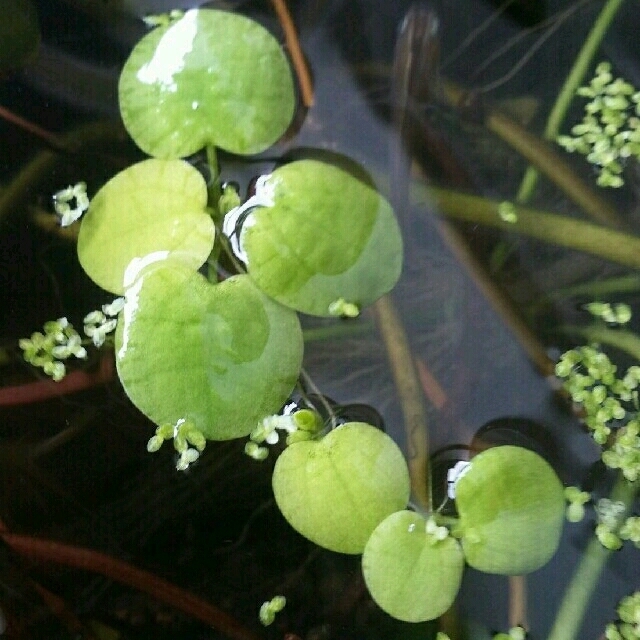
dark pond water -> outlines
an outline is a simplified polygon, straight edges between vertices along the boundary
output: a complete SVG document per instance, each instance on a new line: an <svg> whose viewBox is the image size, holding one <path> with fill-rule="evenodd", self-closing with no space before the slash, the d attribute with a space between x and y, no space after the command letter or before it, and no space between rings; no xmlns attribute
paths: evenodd
<svg viewBox="0 0 640 640"><path fill-rule="evenodd" d="M36 4L42 37L39 53L24 68L5 70L0 88L0 105L50 133L62 134L90 122L105 122L106 136L80 151L56 153L42 137L5 118L0 120L0 286L2 290L0 396L0 519L13 531L102 551L144 568L217 604L260 638L317 639L435 638L436 623L412 625L394 621L372 603L363 584L358 558L321 551L291 530L273 503L270 481L271 461L257 466L241 453L245 442L213 443L189 473L177 474L169 450L150 457L144 447L154 427L131 405L113 374L98 376L101 355L91 356L87 366L96 381L89 389L37 400L37 373L21 361L16 341L61 315L80 325L84 314L106 300L78 266L74 241L42 225L53 192L82 178L92 195L114 173L143 156L118 131L117 81L120 67L145 28L138 16L172 8L161 0L39 0ZM432 72L431 87L453 82L478 91L472 109L458 110L437 95L417 102L408 141L399 146L394 117L394 51L399 27L411 4L408 0L307 0L289 3L314 78L315 104L285 140L253 162L222 155L222 176L246 186L250 178L273 167L274 159L312 149L347 155L362 166L395 205L405 236L405 267L392 297L405 327L415 365L422 371L436 490L442 492L447 464L463 455L477 432L488 442L520 444L540 452L552 463L563 482L593 488L595 497L607 496L613 479L598 466L599 452L544 369L565 349L588 340L579 331L594 324L582 304L596 298L640 307L640 281L630 264L476 222L445 224L436 196L407 199L407 170L419 182L499 201L514 199L528 162L482 123L481 109L502 109L538 137L563 82L602 7L601 3L520 0L500 9L498 2L459 0L419 5L438 20L439 59ZM227 636L103 575L17 555L3 545L0 566L0 604L13 638L214 638ZM452 638L483 639L518 622L526 625L533 639L547 638L561 600L594 529L593 514L580 524L566 525L558 553L545 567L527 577L523 608L518 609L517 581L467 570L453 611L443 621ZM338 338L309 341L304 365L321 391L339 404L366 404L381 415L387 432L404 448L403 411L373 314L367 310ZM599 639L620 598L638 588L639 554L629 543L607 561L576 638ZM639 11L629 0L619 10L594 60L610 59L616 73L640 87ZM600 194L616 213L625 233L640 234L639 173L629 162L623 189ZM582 208L544 177L527 204L541 210L584 220ZM256 18L280 36L279 26L268 2L214 3ZM289 603L272 627L263 629L256 618L259 605L275 593L286 593ZM85 627L78 630L43 601L41 586L61 597ZM594 190L594 172L580 157L567 158L577 175ZM606 347L621 369L633 363L639 350ZM580 120L582 105L570 108L566 122ZM330 323L305 319L306 327L317 330Z"/></svg>

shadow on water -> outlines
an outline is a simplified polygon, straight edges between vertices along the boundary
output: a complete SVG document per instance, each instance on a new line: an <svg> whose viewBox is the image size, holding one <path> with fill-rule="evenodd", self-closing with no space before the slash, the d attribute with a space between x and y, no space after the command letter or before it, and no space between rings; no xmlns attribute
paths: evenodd
<svg viewBox="0 0 640 640"><path fill-rule="evenodd" d="M176 474L170 451L149 456L144 449L153 426L131 406L113 375L92 389L31 404L0 407L0 515L10 529L102 550L150 569L218 604L263 637L313 640L434 637L434 625L401 625L382 613L368 598L357 559L319 550L293 532L273 505L270 477L273 459L259 466L242 455L242 442L217 443L187 474ZM579 484L592 474L598 451L543 376L442 229L436 202L399 211L405 238L405 267L393 297L404 323L427 397L431 452L453 451L450 461L478 442L516 443L547 452L564 483ZM351 157L380 189L389 193L389 138L394 135L391 72L398 28L411 2L378 0L306 0L290 3L315 82L316 102L298 132L255 165L223 156L222 171L245 184L275 156L294 157L306 148ZM107 178L140 156L126 140L110 141L86 154L63 153L0 224L1 345L10 356L0 372L3 387L34 381L34 373L20 359L16 343L51 318L66 316L79 325L85 312L105 302L78 266L74 243L41 227L36 220L50 205L50 193L82 177L93 194ZM51 131L62 132L100 117L117 123L117 78L131 45L144 31L139 20L115 3L42 0L37 3L43 37L40 54L27 68L10 73L0 86L0 104ZM574 297L557 295L559 290L629 274L629 269L594 257L506 232L463 223L454 227L487 271L498 246L507 251L493 277L551 359L573 343L560 328L590 321ZM21 562L4 548L0 572L0 600L31 639L72 637L49 613L30 579L35 578L63 597L84 622L107 624L124 638L213 638L222 637L164 606L101 577L61 568ZM559 1L514 3L513 12L496 17L471 42L464 39L497 10L494 3L464 1L433 3L439 18L442 73L464 86L487 86L510 72L530 49L546 20L566 8ZM367 405L380 415L386 431L403 447L402 410L372 312L365 310L343 337L308 341L304 364L321 391L341 405ZM421 125L404 160L415 179L451 188L419 132L436 129L470 180L468 188L489 198L510 199L517 190L527 162L479 125L436 100L420 106L414 118ZM526 116L534 131L541 131L551 103L597 13L597 2L582 2L581 9L566 17L522 69L486 96L493 102L533 108ZM566 528L560 550L549 564L528 579L528 622L532 638L546 638L557 604L590 534L591 523ZM467 570L456 608L472 639L509 627L507 579ZM596 639L636 577L637 559L627 547L608 563L583 628L585 640ZM2 120L1 189L5 189L33 155L47 148L38 138ZM639 60L632 55L639 19L627 3L602 48L628 79L639 78ZM260 631L256 613L260 603L283 590L290 601L273 629ZM577 208L545 180L535 194L534 206L574 216ZM277 23L266 2L235 2L230 8L245 12L277 30ZM616 197L635 226L637 186ZM486 68L478 69L498 48L514 39L515 44ZM637 309L637 286L616 297ZM305 318L307 330L322 330L328 323ZM96 358L86 364L89 374L100 370ZM576 162L575 169L590 180L589 171ZM155 4L141 1L144 13ZM607 482L596 473L595 486ZM629 356L616 354L626 367Z"/></svg>

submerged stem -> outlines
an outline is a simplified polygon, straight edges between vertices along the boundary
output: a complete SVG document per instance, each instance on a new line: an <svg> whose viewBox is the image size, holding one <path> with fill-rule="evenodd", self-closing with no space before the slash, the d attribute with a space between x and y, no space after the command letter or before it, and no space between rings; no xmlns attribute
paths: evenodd
<svg viewBox="0 0 640 640"><path fill-rule="evenodd" d="M562 123L576 91L583 82L587 71L611 22L615 16L623 0L608 0L596 20L578 55L570 72L565 81L548 118L544 134L545 140L554 140L557 136ZM538 171L530 165L525 172L517 197L518 202L524 202L528 200L536 185L538 177Z"/></svg>
<svg viewBox="0 0 640 640"><path fill-rule="evenodd" d="M514 222L508 222L502 219L499 213L500 202L481 197L443 189L429 188L415 183L412 185L414 202L436 203L444 215L455 219L497 227L511 232L520 233L551 243L592 254L613 262L636 268L640 267L640 237L613 230L606 227L564 216L518 206L514 206L516 217Z"/></svg>
<svg viewBox="0 0 640 640"><path fill-rule="evenodd" d="M585 612L595 589L604 566L612 552L604 547L595 535L590 540L579 564L564 595L553 626L547 640L574 640L580 630ZM623 522L635 499L640 483L627 482L621 474L611 493L610 500L623 502L625 506L625 513L619 518L619 522Z"/></svg>
<svg viewBox="0 0 640 640"><path fill-rule="evenodd" d="M408 452L408 462L411 480L413 500L428 513L432 513L432 501L429 462L427 421L421 386L414 365L411 351L406 334L400 318L390 297L386 294L375 303L374 308L380 332L384 341L396 388L399 395L403 413Z"/></svg>

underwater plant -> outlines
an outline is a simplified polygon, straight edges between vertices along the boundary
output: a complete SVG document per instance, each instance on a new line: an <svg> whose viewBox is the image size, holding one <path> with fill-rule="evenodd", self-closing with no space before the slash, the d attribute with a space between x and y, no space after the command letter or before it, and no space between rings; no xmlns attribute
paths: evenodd
<svg viewBox="0 0 640 640"><path fill-rule="evenodd" d="M289 404L302 372L303 338L297 313L326 317L352 317L393 289L402 268L402 238L391 205L370 183L333 164L308 158L289 162L258 178L254 193L244 201L220 170L216 150L248 156L267 150L288 128L295 112L295 88L289 64L278 42L258 23L232 13L200 8L150 21L155 28L134 48L121 73L119 89L121 117L132 139L149 158L126 168L102 186L87 205L83 182L56 193L53 203L63 225L83 215L78 239L78 259L90 279L117 298L85 316L84 332L97 348L108 341L115 346L117 373L128 398L158 427L146 446L152 453L170 439L178 455L176 467L183 472L203 454L207 441L249 437L245 452L260 461L284 431L287 445L276 460L272 481L276 504L291 526L315 544L338 553L362 554L362 572L371 596L384 611L401 620L415 622L437 618L450 608L458 592L465 564L493 575L520 575L541 568L557 550L568 500L570 520L578 521L590 496L576 488L564 489L553 469L541 456L525 448L507 445L484 450L450 474L446 501L455 504L455 518L412 497L415 481L400 448L389 436L366 422L325 420L317 410ZM611 423L629 416L622 404L633 401L638 380L633 370L620 382L597 353L584 349L565 355L557 369L592 415L587 423L599 444L608 444L602 458L633 483L637 478L637 426L631 417L610 441ZM86 357L85 343L64 317L20 343L25 359L58 381L65 375L65 359ZM618 548L626 538L637 544L637 517L622 518L615 506L599 501L597 538L608 549ZM260 622L270 624L285 605L285 596L276 596L260 608ZM499 215L505 222L518 222L516 208L507 205ZM190 156L205 151L207 168L202 172ZM523 629L516 628L498 637L523 638ZM590 379L574 373L582 365ZM596 376L591 370L596 364L605 368Z"/></svg>
<svg viewBox="0 0 640 640"><path fill-rule="evenodd" d="M551 467L539 455L517 446L498 447L479 454L450 483L449 497L456 502L459 518L441 518L438 508L425 511L410 499L412 479L401 450L387 434L365 422L326 423L314 409L286 406L301 373L303 341L297 312L324 317L352 317L392 289L402 267L402 238L391 205L372 185L334 164L306 158L283 164L257 180L255 191L245 202L219 172L216 149L243 155L257 154L272 145L288 128L295 108L294 84L288 61L271 33L245 16L203 8L152 21L155 27L136 45L123 68L119 84L120 113L128 133L149 158L124 169L102 186L87 205L83 183L57 192L53 203L64 225L82 216L77 246L79 264L96 284L118 298L85 316L85 334L98 346L113 341L118 375L129 400L158 426L147 447L155 452L169 439L178 453L177 469L184 470L201 456L208 441L251 436L245 452L262 460L283 430L288 444L278 457L273 474L273 490L278 507L295 530L322 547L346 554L362 554L363 573L372 598L392 616L412 622L436 618L450 607L458 591L465 563L490 573L512 574L532 571L548 561L558 546L565 506L563 487ZM79 336L63 318L21 343L25 359L59 380L65 375L64 359L86 355ZM267 625L286 602L276 598L262 607L260 619ZM204 148L207 159L207 179L188 159ZM539 535L533 545L528 532L535 521ZM233 265L235 273L229 276L224 265ZM421 568L406 577L408 566Z"/></svg>

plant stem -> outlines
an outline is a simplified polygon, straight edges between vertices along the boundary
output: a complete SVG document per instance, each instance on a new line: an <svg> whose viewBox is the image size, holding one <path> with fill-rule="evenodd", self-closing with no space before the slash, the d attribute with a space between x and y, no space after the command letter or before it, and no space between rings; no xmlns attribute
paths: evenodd
<svg viewBox="0 0 640 640"><path fill-rule="evenodd" d="M589 217L601 223L620 228L624 226L615 209L577 175L571 167L553 147L528 131L505 115L494 109L479 104L479 110L484 108L483 125L502 139L538 169L571 199L582 208ZM453 83L447 81L444 85L444 94L453 106L464 105L470 95Z"/></svg>
<svg viewBox="0 0 640 640"><path fill-rule="evenodd" d="M377 318L379 329L385 344L393 376L403 411L408 454L408 462L411 480L413 500L429 515L432 511L432 504L427 421L421 386L414 365L409 343L400 318L390 297L386 294L374 304L374 310Z"/></svg>
<svg viewBox="0 0 640 640"><path fill-rule="evenodd" d="M547 140L555 140L562 124L565 116L577 89L583 83L585 75L592 61L611 22L615 16L623 0L608 0L596 20L578 55L570 72L565 81L547 121L543 137ZM536 169L530 166L526 171L517 195L517 202L526 202L530 197L537 183L538 173Z"/></svg>
<svg viewBox="0 0 640 640"><path fill-rule="evenodd" d="M595 324L587 327L569 326L562 326L560 331L567 334L579 336L591 343L597 343L606 344L616 348L629 354L635 359L640 361L640 337L634 332L622 329L610 329L600 324Z"/></svg>
<svg viewBox="0 0 640 640"><path fill-rule="evenodd" d="M293 21L286 5L285 0L271 0L272 4L283 30L287 47L291 56L292 63L298 79L302 102L305 107L312 107L314 103L313 85L311 78L297 35Z"/></svg>
<svg viewBox="0 0 640 640"><path fill-rule="evenodd" d="M551 243L592 254L613 262L636 268L640 267L640 237L635 236L576 219L522 207L515 207L517 218L516 222L506 222L499 215L498 208L500 203L480 197L438 188L430 188L413 182L412 187L414 202L423 202L433 206L434 201L445 216L469 222L478 223L526 235Z"/></svg>
<svg viewBox="0 0 640 640"><path fill-rule="evenodd" d="M601 545L599 539L594 535L589 542L585 551L566 591L547 640L574 640L580 630L584 614L594 591L605 564L612 552ZM625 513L619 517L618 522L622 523L634 502L640 483L630 483L620 474L609 498L614 501L621 501L625 506Z"/></svg>

